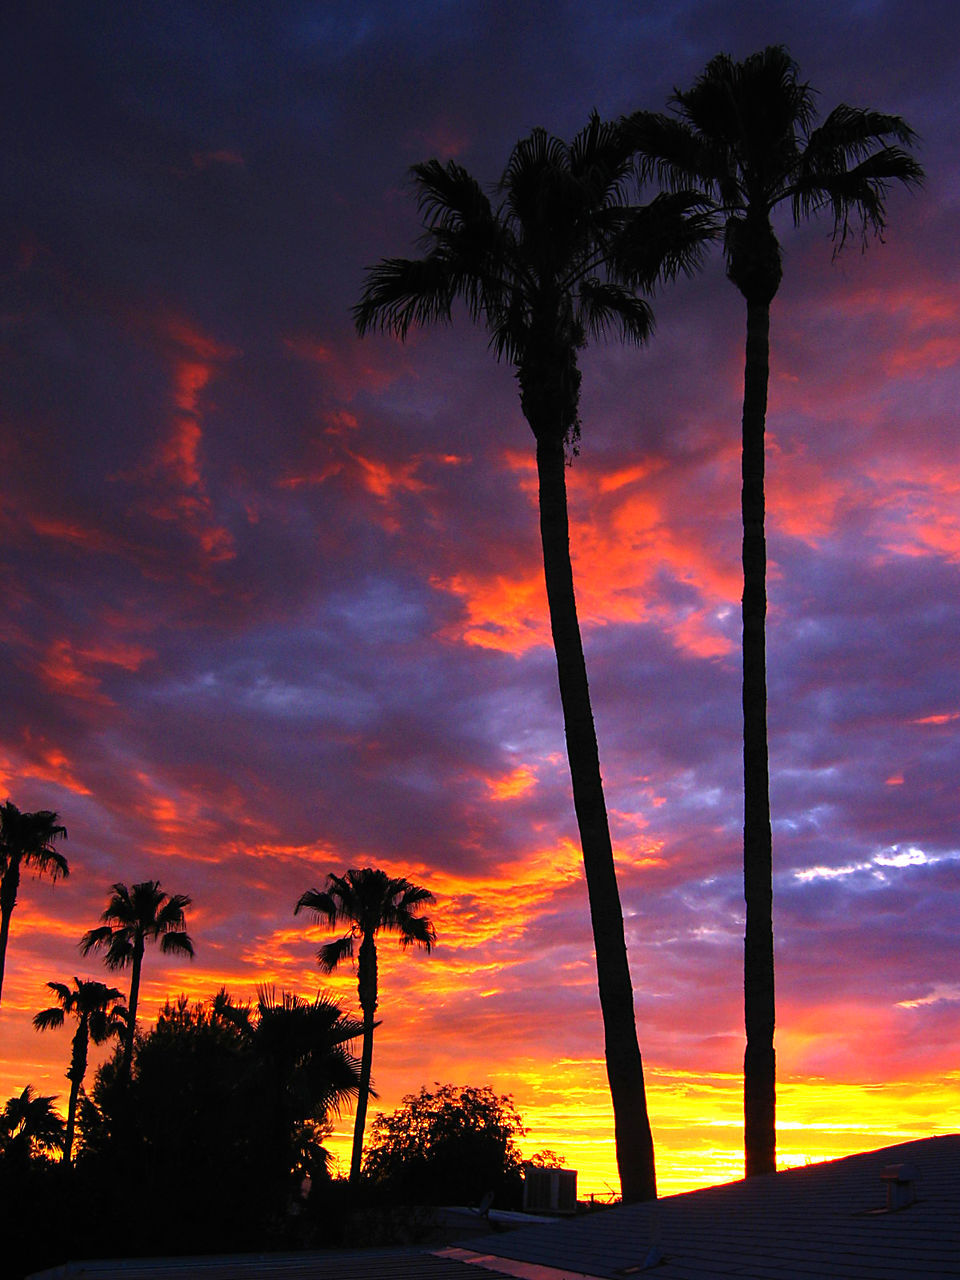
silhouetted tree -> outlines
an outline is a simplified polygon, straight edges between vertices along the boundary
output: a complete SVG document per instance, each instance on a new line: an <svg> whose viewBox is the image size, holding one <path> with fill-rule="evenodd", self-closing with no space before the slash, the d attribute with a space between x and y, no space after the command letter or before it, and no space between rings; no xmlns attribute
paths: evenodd
<svg viewBox="0 0 960 1280"><path fill-rule="evenodd" d="M617 1158L624 1200L641 1200L656 1195L655 1168L622 917L574 591L570 556L565 467L580 438L578 352L590 337L603 338L611 327L636 344L645 340L653 327L651 307L636 291L696 264L700 243L713 228L688 197L664 195L641 209L627 204L630 153L619 130L594 118L570 145L538 129L515 145L499 186L500 202L495 208L475 179L458 163L433 160L413 167L412 175L425 225L422 259L387 259L371 270L354 316L360 334L378 325L404 338L410 326L449 322L457 299L489 331L494 354L514 364L523 413L535 437L544 571L571 776L591 912L608 1073L615 1120Z"/></svg>
<svg viewBox="0 0 960 1280"><path fill-rule="evenodd" d="M67 1014L76 1017L77 1027L73 1038L70 1065L66 1074L71 1083L63 1150L66 1163L71 1159L79 1094L86 1071L89 1042L99 1045L123 1031L128 1018L127 1009L121 1004L122 992L99 982L74 979L74 990L62 983L48 981L47 986L57 997L58 1005L38 1012L33 1019L34 1028L41 1031L62 1027Z"/></svg>
<svg viewBox="0 0 960 1280"><path fill-rule="evenodd" d="M0 1116L0 1151L6 1159L29 1160L37 1153L46 1154L63 1151L65 1128L63 1119L54 1109L55 1096L38 1095L29 1083L21 1093L8 1099Z"/></svg>
<svg viewBox="0 0 960 1280"><path fill-rule="evenodd" d="M118 882L100 919L106 923L87 932L80 943L81 951L85 957L92 949L106 949L105 962L108 968L115 971L131 966L128 1022L120 1071L122 1078L129 1073L135 1033L142 965L146 942L159 940L161 953L194 956L193 942L185 930L185 908L191 904L191 898L185 895L169 895L161 890L159 881L152 880L134 884L132 890Z"/></svg>
<svg viewBox="0 0 960 1280"><path fill-rule="evenodd" d="M358 1092L360 1067L349 1046L362 1032L360 1020L344 1016L337 1003L320 996L314 1001L261 989L256 1005L236 1004L224 990L212 1000L191 1004L184 997L163 1007L155 1027L137 1037L129 1082L118 1080L121 1051L98 1071L84 1125L84 1152L132 1187L123 1217L139 1221L134 1248L142 1253L164 1249L164 1223L177 1222L177 1249L190 1252L264 1248L284 1241L291 1191L308 1172L315 1181L325 1178L327 1155L322 1142L329 1114ZM151 1225L134 1208L145 1201L152 1206Z"/></svg>
<svg viewBox="0 0 960 1280"><path fill-rule="evenodd" d="M257 1077L257 1091L265 1111L268 1140L275 1153L273 1162L280 1179L308 1172L311 1176L326 1171L327 1153L316 1139L330 1112L338 1115L343 1104L359 1095L361 1064L347 1048L350 1042L364 1034L363 1022L345 1016L338 1003L319 994L312 1002L291 993L278 994L273 987L259 987L256 1007L252 1012L245 1006L228 1013L248 1038Z"/></svg>
<svg viewBox="0 0 960 1280"><path fill-rule="evenodd" d="M324 890L311 889L301 896L295 907L295 914L306 908L332 927L342 923L350 926L347 934L323 945L317 954L322 971L330 973L346 960L353 959L357 942L358 995L363 1017L363 1037L361 1066L350 1170L350 1183L356 1184L360 1175L363 1138L371 1078L375 1010L378 1003L378 976L376 936L381 931L397 933L401 948L415 945L429 953L437 938L431 921L419 914L421 906L435 900L431 892L400 877L390 877L380 869L347 870L344 876L328 875Z"/></svg>
<svg viewBox="0 0 960 1280"><path fill-rule="evenodd" d="M373 1121L371 1141L364 1160L364 1173L375 1185L407 1204L475 1204L491 1191L499 1207L519 1207L522 1197L523 1160L517 1140L525 1134L523 1123L509 1095L499 1096L491 1088L444 1085L404 1097L401 1106L390 1115L377 1114Z"/></svg>
<svg viewBox="0 0 960 1280"><path fill-rule="evenodd" d="M66 828L58 823L58 815L52 811L22 812L8 799L0 808L0 998L2 988L11 917L16 904L22 867L31 866L38 875L49 874L52 880L70 874L67 859L53 847L56 840L66 838Z"/></svg>
<svg viewBox="0 0 960 1280"><path fill-rule="evenodd" d="M903 149L916 141L914 131L899 117L839 104L817 128L814 90L799 79L799 68L782 46L770 46L739 63L725 54L713 58L689 91L673 93L674 116L639 112L626 122L626 130L641 153L643 168L678 188L697 184L713 200L725 221L724 249L728 276L746 300L747 320L742 424L744 824L744 887L746 907L744 986L746 1037L744 1084L746 1175L775 1171L774 963L772 917L772 849L769 798L765 650L766 585L764 436L769 370L769 315L782 275L782 251L771 217L778 206L789 205L795 224L825 208L833 215L835 250L842 248L853 222L864 245L870 231L880 236L886 223L885 198L891 182L917 185L923 178L921 166Z"/></svg>

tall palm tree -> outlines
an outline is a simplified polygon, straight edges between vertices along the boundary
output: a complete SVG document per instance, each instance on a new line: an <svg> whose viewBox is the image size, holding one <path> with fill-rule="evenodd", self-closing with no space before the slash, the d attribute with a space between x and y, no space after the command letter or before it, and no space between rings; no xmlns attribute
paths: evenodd
<svg viewBox="0 0 960 1280"><path fill-rule="evenodd" d="M71 1083L66 1128L63 1147L65 1161L69 1163L72 1151L79 1094L86 1071L89 1043L100 1044L121 1033L127 1024L128 1011L121 1003L122 992L97 981L75 979L73 991L64 983L48 982L47 986L56 996L59 1005L37 1012L32 1023L38 1031L61 1028L68 1014L77 1018L77 1028L73 1037L70 1066L65 1074Z"/></svg>
<svg viewBox="0 0 960 1280"><path fill-rule="evenodd" d="M673 115L638 112L624 124L639 152L642 169L674 187L696 184L714 201L725 223L724 249L728 276L746 300L747 316L742 425L743 704L745 957L744 988L746 1043L744 1070L745 1155L747 1176L775 1171L775 1017L772 909L772 845L769 798L765 646L766 584L764 437L768 385L770 307L782 279L782 251L771 217L778 206L789 205L795 225L824 209L833 215L835 252L843 247L853 224L864 246L869 232L881 236L886 220L885 198L891 182L919 185L924 173L906 149L917 140L902 118L840 104L816 127L815 91L799 79L799 68L782 46L770 46L738 63L724 54L713 58L690 90L672 95Z"/></svg>
<svg viewBox="0 0 960 1280"><path fill-rule="evenodd" d="M544 571L570 771L590 905L621 1188L626 1201L656 1196L655 1170L622 916L572 578L565 473L568 457L578 452L580 380L578 353L590 336L602 338L611 328L636 344L645 340L653 327L650 305L636 290L696 265L701 240L713 230L700 209L684 195L662 196L641 209L626 202L631 158L619 130L594 117L570 145L538 129L514 147L499 187L500 201L495 208L476 180L461 165L430 160L411 171L425 225L422 259L387 259L371 270L354 316L360 334L376 326L404 338L410 326L450 321L454 301L463 300L471 317L487 327L495 355L514 364L522 411L535 437Z"/></svg>
<svg viewBox="0 0 960 1280"><path fill-rule="evenodd" d="M169 895L161 890L159 880L134 883L132 890L122 883L114 883L112 894L101 917L104 924L87 932L79 944L84 957L93 949L106 949L105 962L108 968L115 971L131 966L128 1021L125 1033L120 1071L121 1079L129 1075L135 1032L142 966L146 942L159 940L162 953L195 956L192 940L185 930L185 908L191 904L191 897L184 895Z"/></svg>
<svg viewBox="0 0 960 1280"><path fill-rule="evenodd" d="M363 1034L360 1073L349 1179L354 1185L359 1180L366 1112L370 1090L376 1008L378 1003L378 973L376 935L382 931L396 933L402 949L414 945L429 953L436 941L435 929L430 920L418 913L423 905L434 901L433 893L400 877L390 877L379 868L349 869L343 877L329 873L324 890L311 889L302 894L295 907L295 914L304 909L314 912L318 919L332 926L347 924L348 933L324 944L317 953L320 968L328 974L345 961L353 959L357 942L358 995L363 1017Z"/></svg>
<svg viewBox="0 0 960 1280"><path fill-rule="evenodd" d="M63 1118L53 1109L54 1095L40 1095L28 1084L20 1094L9 1097L0 1116L0 1151L6 1156L29 1159L37 1152L63 1151L65 1128Z"/></svg>
<svg viewBox="0 0 960 1280"><path fill-rule="evenodd" d="M38 875L49 874L52 880L69 875L68 860L54 848L54 842L67 836L66 828L58 823L58 814L52 811L21 812L12 801L8 800L0 807L0 995L1 997L6 953L11 918L17 899L22 866L32 866Z"/></svg>

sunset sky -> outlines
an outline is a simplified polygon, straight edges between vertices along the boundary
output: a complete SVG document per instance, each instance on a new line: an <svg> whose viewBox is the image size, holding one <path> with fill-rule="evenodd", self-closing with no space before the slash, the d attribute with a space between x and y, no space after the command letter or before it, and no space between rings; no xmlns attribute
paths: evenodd
<svg viewBox="0 0 960 1280"><path fill-rule="evenodd" d="M487 1084L512 1096L531 1129L524 1148L561 1151L587 1194L617 1187L589 923L542 582L532 436L520 413L515 381L467 318L407 340L354 336L350 314L369 264L415 251L418 222L406 175L415 161L454 158L494 184L514 143L536 125L570 138L589 117L664 106L720 50L742 57L769 43L786 43L827 111L839 101L902 114L922 137L923 192L891 194L886 240L833 261L828 220L782 230L786 276L773 308L768 447L768 668L778 990L779 1156L787 1164L960 1128L960 426L960 13L952 0L775 3L318 0L308 3L37 3L0 18L0 366L1 800L57 811L68 830L69 880L24 878L11 932L0 1019L0 1103L27 1083L66 1102L69 1033L32 1030L48 981L108 975L76 945L104 908L112 882L152 879L189 896L195 962L147 954L140 1008L146 1026L167 995L251 997L264 981L312 997L321 985L356 1010L355 975L321 978L314 956L326 933L292 908L330 872L374 864L433 889L438 948L428 957L383 940L373 1109L391 1110L424 1083ZM739 661L739 427L744 309L715 252L702 273L656 299L657 333L645 350L593 346L583 354L582 451L568 473L575 577L623 902L661 1191L741 1176L742 925ZM344 1114L335 1147L343 1153L353 1122Z"/></svg>

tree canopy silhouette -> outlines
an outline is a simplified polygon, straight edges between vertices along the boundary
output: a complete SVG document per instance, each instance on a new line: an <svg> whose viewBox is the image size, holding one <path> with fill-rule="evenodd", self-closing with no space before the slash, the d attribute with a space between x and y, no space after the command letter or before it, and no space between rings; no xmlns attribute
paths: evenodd
<svg viewBox="0 0 960 1280"><path fill-rule="evenodd" d="M487 327L495 355L514 364L522 411L535 437L544 571L573 794L589 896L621 1188L627 1201L656 1195L655 1168L620 902L572 577L565 475L566 458L576 452L580 429L578 352L590 338L604 338L610 330L638 345L650 335L654 316L641 291L698 263L702 242L714 229L695 199L681 194L663 195L641 208L627 202L632 156L621 131L594 116L570 145L538 128L515 145L497 189L497 206L461 164L431 160L412 168L413 183L425 226L421 259L388 259L371 269L354 315L360 334L378 326L404 338L410 326L450 322L455 301L463 302L471 318Z"/></svg>
<svg viewBox="0 0 960 1280"><path fill-rule="evenodd" d="M623 123L639 153L642 171L677 187L699 186L723 216L726 272L747 303L747 320L742 423L743 707L745 956L744 989L746 1044L744 1067L745 1156L747 1176L776 1169L775 1122L775 1012L772 910L772 843L770 818L765 644L766 580L764 437L768 387L770 306L782 279L782 250L771 218L778 206L789 206L795 225L825 209L832 215L835 249L839 252L853 229L865 246L869 233L881 236L886 222L886 196L892 182L914 186L922 180L922 168L906 149L917 140L913 131L900 117L839 104L818 127L814 90L799 78L799 69L783 46L770 46L740 62L722 54L712 59L690 89L673 93L673 115L638 112Z"/></svg>
<svg viewBox="0 0 960 1280"><path fill-rule="evenodd" d="M54 1108L55 1095L39 1095L29 1083L21 1093L8 1099L0 1116L0 1153L7 1159L14 1159L22 1163L37 1154L48 1155L54 1151L61 1152L64 1146L65 1126L62 1118Z"/></svg>
<svg viewBox="0 0 960 1280"><path fill-rule="evenodd" d="M447 1084L405 1096L400 1107L390 1115L378 1114L373 1122L370 1146L364 1158L364 1174L376 1185L406 1204L468 1205L477 1203L491 1191L499 1208L521 1206L523 1158L517 1141L526 1131L510 1096L497 1094L489 1087L459 1087Z"/></svg>
<svg viewBox="0 0 960 1280"><path fill-rule="evenodd" d="M396 933L402 949L414 945L429 953L436 941L435 929L430 920L418 913L423 905L434 901L433 893L400 877L390 877L381 869L366 868L347 871L344 877L329 873L324 890L310 889L302 895L295 906L295 914L306 908L331 927L345 923L350 927L346 934L323 945L317 954L321 970L330 973L345 961L353 959L357 942L358 997L363 1016L363 1039L360 1076L350 1168L350 1182L355 1185L360 1178L363 1138L371 1079L375 1014L379 998L376 936L380 931Z"/></svg>
<svg viewBox="0 0 960 1280"><path fill-rule="evenodd" d="M360 1065L351 1048L362 1032L360 1020L345 1015L337 1002L320 995L312 1000L262 987L254 1004L236 1003L224 989L210 1000L191 1003L184 997L164 1005L155 1026L137 1037L129 1080L119 1079L121 1051L98 1071L90 1106L84 1114L84 1150L114 1177L135 1184L129 1203L150 1203L157 1228L139 1227L138 1250L164 1252L164 1223L177 1222L177 1250L260 1249L284 1241L288 1208L305 1174L322 1183L327 1177L328 1152L324 1146L331 1115L357 1095Z"/></svg>

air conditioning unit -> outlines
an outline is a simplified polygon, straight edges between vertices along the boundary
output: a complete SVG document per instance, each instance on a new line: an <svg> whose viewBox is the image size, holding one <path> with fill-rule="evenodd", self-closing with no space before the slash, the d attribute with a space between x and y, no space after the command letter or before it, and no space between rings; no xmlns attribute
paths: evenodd
<svg viewBox="0 0 960 1280"><path fill-rule="evenodd" d="M539 1167L527 1164L524 1168L523 1208L524 1212L563 1215L576 1213L577 1201L577 1171L556 1167Z"/></svg>

